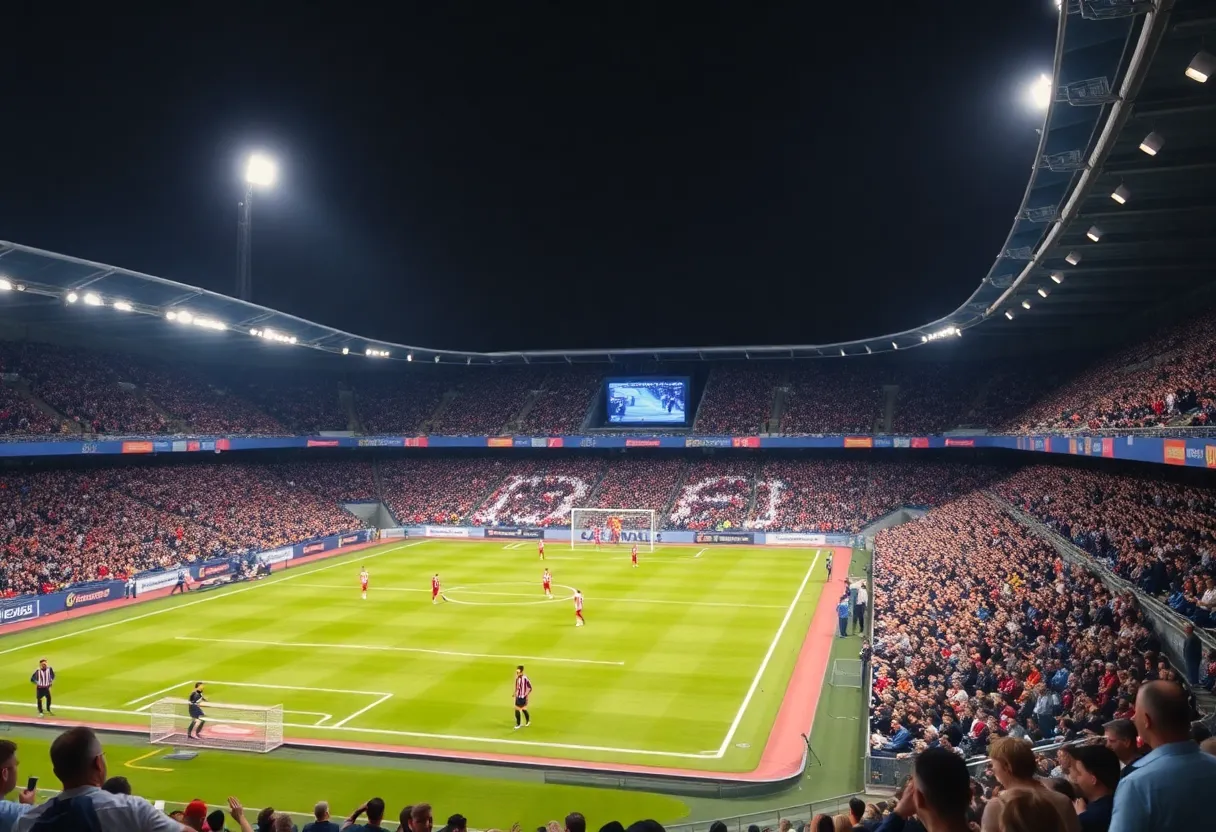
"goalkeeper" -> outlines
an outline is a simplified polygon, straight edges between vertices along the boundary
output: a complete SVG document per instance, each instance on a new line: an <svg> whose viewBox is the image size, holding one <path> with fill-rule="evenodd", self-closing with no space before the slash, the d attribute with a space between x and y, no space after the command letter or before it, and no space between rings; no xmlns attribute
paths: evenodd
<svg viewBox="0 0 1216 832"><path fill-rule="evenodd" d="M203 682L197 682L189 697L189 715L191 719L186 738L201 739L201 732L205 724L205 714L201 707L200 702L207 701L203 693Z"/></svg>

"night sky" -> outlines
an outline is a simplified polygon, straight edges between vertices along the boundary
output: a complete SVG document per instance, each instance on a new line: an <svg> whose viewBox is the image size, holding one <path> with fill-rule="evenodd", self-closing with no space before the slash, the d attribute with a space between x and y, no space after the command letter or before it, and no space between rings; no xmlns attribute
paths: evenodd
<svg viewBox="0 0 1216 832"><path fill-rule="evenodd" d="M267 149L280 160L280 185L254 199L254 301L373 337L430 347L480 350L817 342L874 335L918 325L953 310L986 274L1008 231L1029 175L1041 116L1023 105L1023 85L1050 67L1057 18L1053 3L802 3L549 3L385 4L258 5L261 12L193 2L138 18L96 5L77 13L43 3L6 10L0 142L0 237L232 293L243 156L250 150Z"/></svg>

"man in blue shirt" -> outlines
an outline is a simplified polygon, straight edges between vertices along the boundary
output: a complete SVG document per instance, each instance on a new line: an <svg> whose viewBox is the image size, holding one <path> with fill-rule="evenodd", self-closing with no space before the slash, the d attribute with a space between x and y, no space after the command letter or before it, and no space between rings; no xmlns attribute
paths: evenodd
<svg viewBox="0 0 1216 832"><path fill-rule="evenodd" d="M1142 740L1153 750L1136 762L1133 772L1121 780L1116 790L1110 832L1151 832L1155 830L1196 830L1210 828L1212 823L1211 806L1207 799L1216 783L1216 758L1202 753L1190 735L1190 710L1186 694L1181 687L1171 682L1157 681L1142 686L1137 694L1134 722Z"/></svg>
<svg viewBox="0 0 1216 832"><path fill-rule="evenodd" d="M17 746L9 740L0 740L0 832L9 832L15 825L17 820L32 809L35 801L35 792L23 789L19 794L19 803L1 799L17 788L18 778L18 760L16 754Z"/></svg>
<svg viewBox="0 0 1216 832"><path fill-rule="evenodd" d="M843 638L847 636L847 632L849 617L849 596L847 590L842 596L837 605L836 609L838 617L839 637Z"/></svg>

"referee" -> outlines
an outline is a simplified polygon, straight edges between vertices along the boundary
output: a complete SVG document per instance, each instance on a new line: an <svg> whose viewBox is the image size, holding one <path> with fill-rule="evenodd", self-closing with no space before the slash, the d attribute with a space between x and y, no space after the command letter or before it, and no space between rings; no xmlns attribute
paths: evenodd
<svg viewBox="0 0 1216 832"><path fill-rule="evenodd" d="M31 676L30 680L36 687L36 695L38 711L40 716L44 716L43 701L44 697L46 701L45 714L54 715L51 710L52 702L51 688L55 678L55 672L49 665L45 658L39 660L39 666Z"/></svg>

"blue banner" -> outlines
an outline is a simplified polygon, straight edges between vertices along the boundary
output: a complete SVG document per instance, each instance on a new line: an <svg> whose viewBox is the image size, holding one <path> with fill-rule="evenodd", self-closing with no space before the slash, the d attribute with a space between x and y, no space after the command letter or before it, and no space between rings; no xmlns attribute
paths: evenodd
<svg viewBox="0 0 1216 832"><path fill-rule="evenodd" d="M486 527L483 535L487 538L539 539L542 539L544 535L544 530L539 528L515 527Z"/></svg>

